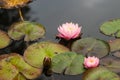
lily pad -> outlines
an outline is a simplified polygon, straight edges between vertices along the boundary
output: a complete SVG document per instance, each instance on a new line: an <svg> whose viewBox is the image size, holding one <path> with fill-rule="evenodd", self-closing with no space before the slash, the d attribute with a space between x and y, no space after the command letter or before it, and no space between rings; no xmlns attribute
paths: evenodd
<svg viewBox="0 0 120 80"><path fill-rule="evenodd" d="M106 22L101 25L100 30L100 31L106 35L118 37L120 37L120 19L113 19L115 20L111 20Z"/></svg>
<svg viewBox="0 0 120 80"><path fill-rule="evenodd" d="M23 75L19 73L13 80L27 80Z"/></svg>
<svg viewBox="0 0 120 80"><path fill-rule="evenodd" d="M106 41L105 43L105 41L94 38L88 37L90 38L83 38L76 41L72 44L72 51L78 53L78 54L82 54L86 56L97 56L95 57L101 58L105 56L109 53L109 45L108 45Z"/></svg>
<svg viewBox="0 0 120 80"><path fill-rule="evenodd" d="M8 32L8 34L11 38L15 40L19 40L23 38L24 36L24 40L27 41L33 41L38 39L44 37L45 33L45 29L42 25L35 22L23 21L22 22L18 22L12 25Z"/></svg>
<svg viewBox="0 0 120 80"><path fill-rule="evenodd" d="M3 59L3 55L2 58L0 61L0 80L13 80L15 77L19 72L19 70L13 65L7 61L5 56L7 56L6 54Z"/></svg>
<svg viewBox="0 0 120 80"><path fill-rule="evenodd" d="M119 51L112 52L112 55L118 58L120 58L120 51Z"/></svg>
<svg viewBox="0 0 120 80"><path fill-rule="evenodd" d="M43 68L43 62L45 57L47 57L51 58L57 54L65 52L68 52L70 50L64 46L57 43L52 42L48 42L44 41L44 42L35 43L31 45L25 50L24 54L24 58L26 62L35 67L39 68Z"/></svg>
<svg viewBox="0 0 120 80"><path fill-rule="evenodd" d="M109 43L110 47L110 50L111 52L115 51L120 50L120 39L114 39L115 40L111 40Z"/></svg>
<svg viewBox="0 0 120 80"><path fill-rule="evenodd" d="M86 71L85 72L83 75L83 79L81 80L120 80L120 78L117 74L112 72L113 71L110 71L103 67L95 67L97 68L93 68Z"/></svg>
<svg viewBox="0 0 120 80"><path fill-rule="evenodd" d="M7 34L8 33L4 33L6 32L0 30L0 49L7 47L11 42L11 40Z"/></svg>
<svg viewBox="0 0 120 80"><path fill-rule="evenodd" d="M82 55L77 55L76 53L72 52L69 52L65 53L59 54L53 57L52 60L52 71L56 73L61 73L69 75L75 75L83 73L85 69L84 68L83 64L84 60L84 56Z"/></svg>
<svg viewBox="0 0 120 80"><path fill-rule="evenodd" d="M11 54L7 59L6 57L6 60L16 67L19 71L21 73L28 79L34 79L41 75L42 71L42 69L38 69L33 67L26 63L22 57L22 56L19 55L19 54L13 53L15 54Z"/></svg>
<svg viewBox="0 0 120 80"><path fill-rule="evenodd" d="M101 65L114 72L119 73L120 71L120 59L119 59L109 56L106 57L100 60L100 65Z"/></svg>
<svg viewBox="0 0 120 80"><path fill-rule="evenodd" d="M25 6L25 5L31 1L33 0L1 0L0 3L0 8L10 9L15 7L16 8Z"/></svg>

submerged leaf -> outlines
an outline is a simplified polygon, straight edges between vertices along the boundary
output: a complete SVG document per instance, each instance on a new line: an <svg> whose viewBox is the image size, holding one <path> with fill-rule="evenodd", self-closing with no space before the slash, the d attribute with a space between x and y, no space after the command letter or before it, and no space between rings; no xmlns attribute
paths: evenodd
<svg viewBox="0 0 120 80"><path fill-rule="evenodd" d="M23 7L24 6L28 3L32 1L33 0L0 0L0 8L10 9L13 8Z"/></svg>
<svg viewBox="0 0 120 80"><path fill-rule="evenodd" d="M95 56L99 58L106 56L109 52L109 48L108 44L104 41L98 39L92 38L88 37L90 38L83 38L74 42L72 45L72 51L76 52L77 53L82 54L86 56Z"/></svg>
<svg viewBox="0 0 120 80"><path fill-rule="evenodd" d="M100 28L100 31L106 35L113 36L120 37L120 19L113 19L115 20L108 21L102 24Z"/></svg>
<svg viewBox="0 0 120 80"><path fill-rule="evenodd" d="M106 57L102 59L101 58L100 64L110 70L114 72L119 73L120 71L120 59L118 59L113 57L107 56L109 57Z"/></svg>
<svg viewBox="0 0 120 80"><path fill-rule="evenodd" d="M7 32L6 34L5 32L0 30L0 49L3 48L4 48L9 45L11 41L8 35L7 36Z"/></svg>
<svg viewBox="0 0 120 80"><path fill-rule="evenodd" d="M25 50L24 54L24 58L26 62L35 67L39 68L43 68L43 62L45 57L47 57L51 58L57 54L65 52L68 52L70 50L68 48L64 47L64 46L57 43L51 42L38 42L40 43L36 43L31 45Z"/></svg>
<svg viewBox="0 0 120 80"><path fill-rule="evenodd" d="M81 55L77 55L76 53L72 52L69 52L65 53L59 54L53 57L52 62L52 71L56 73L63 73L69 75L75 75L83 73L85 69L84 68L83 64L84 60L84 57Z"/></svg>
<svg viewBox="0 0 120 80"><path fill-rule="evenodd" d="M95 67L97 68L93 68L86 71L85 72L83 75L83 79L81 80L120 80L120 77L116 74L111 71L110 71L103 67Z"/></svg>
<svg viewBox="0 0 120 80"><path fill-rule="evenodd" d="M23 22L19 22L12 25L8 32L9 36L13 39L15 40L19 40L24 37L24 40L27 41L33 41L38 39L44 37L45 33L45 28L40 24L33 22L25 21L21 21Z"/></svg>

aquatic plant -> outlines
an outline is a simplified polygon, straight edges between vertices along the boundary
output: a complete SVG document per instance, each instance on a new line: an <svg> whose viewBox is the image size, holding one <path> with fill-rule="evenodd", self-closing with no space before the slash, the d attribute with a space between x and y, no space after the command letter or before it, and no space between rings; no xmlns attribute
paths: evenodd
<svg viewBox="0 0 120 80"><path fill-rule="evenodd" d="M79 25L77 23L75 24L71 22L72 23L65 23L58 27L58 32L59 32L57 36L60 38L62 38L66 40L74 39L78 37L80 37L81 31L81 27L82 29L81 25L79 28Z"/></svg>
<svg viewBox="0 0 120 80"><path fill-rule="evenodd" d="M32 80L43 74L45 74L50 71L53 73L55 73L67 75L77 75L82 74L83 76L83 80L120 80L118 73L120 73L120 43L120 39L117 38L120 37L120 20L118 19L117 19L103 23L100 28L100 31L106 35L113 36L115 36L115 39L113 40L106 41L101 39L90 37L86 37L82 38L81 35L81 30L82 26L79 26L76 22L76 24L72 22L70 23L67 22L58 27L58 32L57 36L60 40L60 42L56 42L52 41L41 41L40 39L44 37L46 32L45 27L40 24L36 22L24 21L22 14L20 10L20 7L27 5L27 3L31 1L31 0L1 0L0 2L0 6L1 8L10 9L16 7L14 8L19 8L19 13L22 21L15 23L14 22L8 30L8 33L1 30L0 31L0 50L5 49L11 47L10 43L14 43L14 41L20 41L24 40L25 42L29 42L27 46L25 46L23 54L21 55L18 53L12 53L0 55L0 80L28 80L28 79ZM65 44L65 45L61 43L63 40Z"/></svg>
<svg viewBox="0 0 120 80"><path fill-rule="evenodd" d="M84 59L84 64L85 68L93 68L98 66L99 64L99 58L98 58L94 56L90 57L90 56Z"/></svg>

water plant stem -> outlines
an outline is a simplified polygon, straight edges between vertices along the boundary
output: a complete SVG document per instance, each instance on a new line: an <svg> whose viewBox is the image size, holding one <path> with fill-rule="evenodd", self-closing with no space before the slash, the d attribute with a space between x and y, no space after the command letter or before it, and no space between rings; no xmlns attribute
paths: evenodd
<svg viewBox="0 0 120 80"><path fill-rule="evenodd" d="M20 18L23 22L24 20L22 13L21 8L19 8L19 12Z"/></svg>

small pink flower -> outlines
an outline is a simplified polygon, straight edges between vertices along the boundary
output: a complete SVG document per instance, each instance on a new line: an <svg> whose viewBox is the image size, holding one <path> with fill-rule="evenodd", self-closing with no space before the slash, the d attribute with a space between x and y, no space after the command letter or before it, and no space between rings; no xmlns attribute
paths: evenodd
<svg viewBox="0 0 120 80"><path fill-rule="evenodd" d="M93 68L98 66L99 64L99 58L98 58L94 56L93 57L89 57L84 59L84 64L85 68Z"/></svg>
<svg viewBox="0 0 120 80"><path fill-rule="evenodd" d="M66 23L61 25L63 26L59 26L58 29L59 34L57 36L61 38L63 38L67 40L73 39L79 37L81 32L81 27L82 29L81 25L79 28L78 24L75 24L71 22L72 23Z"/></svg>

